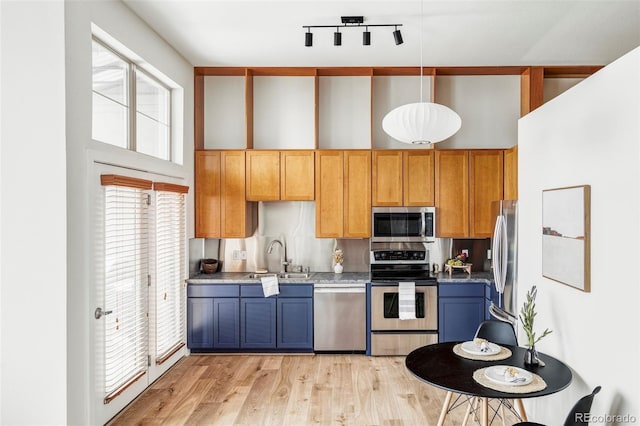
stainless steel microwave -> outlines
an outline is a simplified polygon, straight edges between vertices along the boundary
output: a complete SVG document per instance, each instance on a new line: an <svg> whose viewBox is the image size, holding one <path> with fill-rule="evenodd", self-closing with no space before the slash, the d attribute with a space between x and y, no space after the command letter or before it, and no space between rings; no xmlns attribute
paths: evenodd
<svg viewBox="0 0 640 426"><path fill-rule="evenodd" d="M434 207L374 207L372 210L372 242L435 242L435 237L436 216Z"/></svg>

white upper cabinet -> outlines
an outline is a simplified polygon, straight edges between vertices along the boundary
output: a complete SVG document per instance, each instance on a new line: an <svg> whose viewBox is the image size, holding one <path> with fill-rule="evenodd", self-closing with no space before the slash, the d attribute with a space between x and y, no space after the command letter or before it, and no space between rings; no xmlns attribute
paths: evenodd
<svg viewBox="0 0 640 426"><path fill-rule="evenodd" d="M204 149L244 149L246 145L245 85L245 76L205 76L204 81Z"/></svg>

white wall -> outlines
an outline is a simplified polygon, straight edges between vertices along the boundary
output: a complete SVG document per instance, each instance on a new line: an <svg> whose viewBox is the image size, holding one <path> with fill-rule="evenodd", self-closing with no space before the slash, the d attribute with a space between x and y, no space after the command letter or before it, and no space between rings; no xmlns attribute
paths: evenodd
<svg viewBox="0 0 640 426"><path fill-rule="evenodd" d="M93 1L87 2L65 1L64 17L66 44L66 78L67 144L68 212L67 221L69 225L67 254L68 264L68 299L67 322L69 331L68 356L68 424L82 425L100 423L92 406L92 396L95 391L92 363L92 341L95 323L92 314L96 307L94 303L93 252L91 221L92 210L90 192L96 182L92 178L92 159L96 159L168 176L185 178L190 186L187 215L189 236L193 236L193 68L176 52L120 1ZM91 141L91 112L92 108L91 81L91 26L92 22L184 89L184 123L176 123L182 136L184 167L96 142Z"/></svg>
<svg viewBox="0 0 640 426"><path fill-rule="evenodd" d="M66 218L65 133L64 6L62 2L4 2L0 3L1 17L1 46L2 128L0 192L2 196L1 213L1 267L0 290L2 296L0 310L1 357L0 376L0 424L65 424L67 420L66 330Z"/></svg>
<svg viewBox="0 0 640 426"><path fill-rule="evenodd" d="M538 349L561 359L573 369L574 379L569 389L548 397L527 401L526 405L531 419L548 424L560 424L575 401L599 384L603 388L594 405L593 413L599 415L632 415L640 422L639 323L640 319L636 245L640 236L640 171L640 47L531 113L519 120L519 300L524 300L526 291L535 283L538 287L536 329L552 328L554 332L539 343ZM591 293L586 293L542 277L541 264L542 190L584 184L591 185Z"/></svg>

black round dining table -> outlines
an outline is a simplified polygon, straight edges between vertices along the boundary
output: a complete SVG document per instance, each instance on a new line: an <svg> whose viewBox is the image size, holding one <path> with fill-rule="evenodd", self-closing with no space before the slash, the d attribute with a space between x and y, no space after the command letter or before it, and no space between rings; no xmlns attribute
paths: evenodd
<svg viewBox="0 0 640 426"><path fill-rule="evenodd" d="M446 342L424 346L416 349L407 355L405 362L407 369L419 379L429 384L448 391L438 425L442 424L449 408L452 392L482 398L483 425L487 424L487 399L513 399L519 402L519 406L523 420L527 419L519 399L539 397L552 394L560 391L568 387L572 379L571 370L564 363L553 357L539 352L539 359L543 361L544 366L529 366L524 363L526 348L507 346L512 352L511 357L498 361L484 361L467 359L455 354L453 348L458 342ZM518 367L539 375L546 383L545 389L528 393L513 393L503 392L486 387L477 382L473 378L473 373L478 369L493 365L506 365Z"/></svg>

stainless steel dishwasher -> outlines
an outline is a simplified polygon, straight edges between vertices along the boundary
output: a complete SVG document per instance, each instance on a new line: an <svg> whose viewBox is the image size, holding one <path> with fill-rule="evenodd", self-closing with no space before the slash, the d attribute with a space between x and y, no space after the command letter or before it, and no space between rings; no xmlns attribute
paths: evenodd
<svg viewBox="0 0 640 426"><path fill-rule="evenodd" d="M314 351L358 352L366 350L366 285L362 283L315 283L314 288Z"/></svg>

